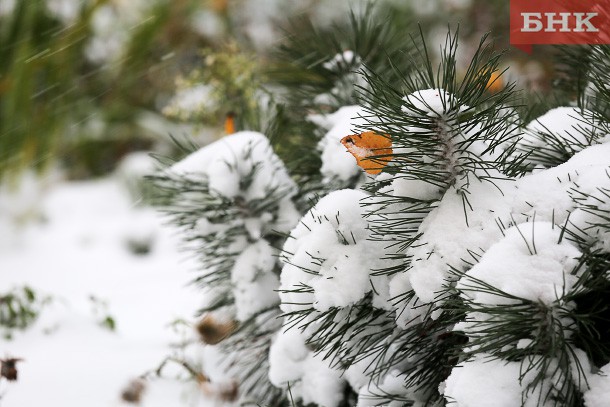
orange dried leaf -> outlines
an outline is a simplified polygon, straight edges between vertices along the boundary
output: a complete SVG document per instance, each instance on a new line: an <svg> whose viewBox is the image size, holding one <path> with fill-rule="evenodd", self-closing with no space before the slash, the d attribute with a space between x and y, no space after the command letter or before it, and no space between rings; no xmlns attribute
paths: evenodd
<svg viewBox="0 0 610 407"><path fill-rule="evenodd" d="M225 134L228 135L235 133L235 124L234 115L230 113L226 116L225 120L224 125Z"/></svg>
<svg viewBox="0 0 610 407"><path fill-rule="evenodd" d="M345 137L340 141L346 148L357 160L357 165L364 169L368 174L379 174L391 159L391 155L393 151L391 147L392 143L389 135L381 135L372 131L368 131L359 134L351 135Z"/></svg>
<svg viewBox="0 0 610 407"><path fill-rule="evenodd" d="M492 93L496 93L500 91L504 88L504 85L503 80L499 71L495 71L493 72L492 72L490 77L488 81L486 89L490 92Z"/></svg>

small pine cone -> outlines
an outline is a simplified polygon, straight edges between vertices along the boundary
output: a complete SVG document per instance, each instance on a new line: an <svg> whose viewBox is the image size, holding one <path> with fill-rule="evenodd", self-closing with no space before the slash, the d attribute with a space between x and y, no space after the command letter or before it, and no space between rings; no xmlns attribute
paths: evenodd
<svg viewBox="0 0 610 407"><path fill-rule="evenodd" d="M232 381L223 383L213 383L209 382L202 382L201 385L203 392L206 396L215 398L220 400L229 402L233 402L237 400L239 395L239 387L236 381Z"/></svg>
<svg viewBox="0 0 610 407"><path fill-rule="evenodd" d="M225 322L220 322L210 314L208 314L202 318L196 326L196 329L201 339L205 344L214 345L219 343L232 334L235 329L237 324L233 321Z"/></svg>
<svg viewBox="0 0 610 407"><path fill-rule="evenodd" d="M236 381L232 381L230 382L219 385L219 398L224 401L232 402L236 401L239 395L239 387Z"/></svg>
<svg viewBox="0 0 610 407"><path fill-rule="evenodd" d="M122 390L121 397L124 402L135 404L140 404L142 396L146 388L146 382L142 379L134 379L129 382L126 387Z"/></svg>

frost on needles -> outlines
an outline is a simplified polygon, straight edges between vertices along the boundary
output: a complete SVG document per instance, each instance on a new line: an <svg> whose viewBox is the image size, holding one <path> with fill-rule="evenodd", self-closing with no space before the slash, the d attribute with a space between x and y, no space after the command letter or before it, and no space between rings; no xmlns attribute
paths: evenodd
<svg viewBox="0 0 610 407"><path fill-rule="evenodd" d="M389 54L383 68L363 49L343 49L319 42L318 55L302 48L319 64L295 67L328 79L326 88L313 88L305 83L283 83L295 98L291 117L312 133L309 152L319 165L308 177L295 176L291 162L282 163L263 134L252 132L235 133L195 152L159 173L155 181L166 193L167 211L183 229L186 244L202 261L198 283L205 287L206 309L216 322L231 327L217 345L226 356L226 367L239 383L241 401L271 405L294 404L334 407L350 405L394 405L471 407L568 406L603 407L610 392L610 345L609 309L610 229L610 150L607 109L610 94L597 66L607 60L607 47L592 49L588 96L578 105L567 102L527 124L521 121L512 84L498 91L487 88L500 59L484 38L463 75L456 68L457 35L449 35L438 66L433 66L424 43L414 40L399 61ZM379 175L365 174L340 144L341 137L365 131L388 135L392 141L392 157ZM360 69L353 90L335 90L337 70L356 62ZM298 49L288 48L287 54L298 58ZM368 35L366 29L352 35Z"/></svg>

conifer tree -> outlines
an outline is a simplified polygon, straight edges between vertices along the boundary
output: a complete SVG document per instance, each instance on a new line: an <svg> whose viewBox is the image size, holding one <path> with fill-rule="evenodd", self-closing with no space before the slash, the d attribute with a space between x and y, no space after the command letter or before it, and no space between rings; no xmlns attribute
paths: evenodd
<svg viewBox="0 0 610 407"><path fill-rule="evenodd" d="M415 34L410 41L384 25L384 18L368 9L362 16L353 14L348 31L335 25L332 33L319 34L311 24L305 34L289 37L276 78L284 90L277 97L280 113L272 140L288 171L260 132L238 132L194 153L163 171L154 180L166 193L167 210L183 229L189 246L201 259L201 283L209 288L206 323L223 334L215 340L227 355L229 372L238 379L242 401L276 406L293 399L298 405L531 406L603 406L610 391L610 351L608 258L610 230L610 146L608 142L608 46L585 47L588 64L576 93L557 91L564 104L531 121L521 119L515 86L494 87L501 55L484 36L463 74L457 67L458 33L449 32L438 63L431 61L426 43ZM297 146L305 147L306 153L294 155Z"/></svg>

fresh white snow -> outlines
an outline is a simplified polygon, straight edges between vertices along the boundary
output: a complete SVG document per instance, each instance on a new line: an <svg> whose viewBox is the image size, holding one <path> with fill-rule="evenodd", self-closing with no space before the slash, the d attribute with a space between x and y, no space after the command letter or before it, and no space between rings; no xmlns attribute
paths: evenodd
<svg viewBox="0 0 610 407"><path fill-rule="evenodd" d="M303 217L286 242L283 250L284 264L281 275L280 297L282 301L282 309L287 312L314 307L318 311L325 311L333 307L345 307L355 303L372 290L370 275L377 261L380 247L376 242L370 241L366 222L363 216L364 210L359 201L368 195L361 191L346 189L332 192L323 198ZM302 292L298 290L305 285L311 288L311 292Z"/></svg>
<svg viewBox="0 0 610 407"><path fill-rule="evenodd" d="M120 393L130 380L158 366L162 360L173 352L170 345L193 337L189 328L177 331L169 325L178 319L190 321L200 302L200 292L188 286L195 264L178 250L176 232L162 225L163 221L153 209L134 206L122 185L112 178L88 182L59 183L41 196L30 194L40 200L33 202L22 194L22 205L35 205L43 220L31 220L21 228L10 230L1 225L0 235L12 237L0 245L0 294L24 284L32 287L39 295L52 297L51 303L42 309L39 319L24 332L17 331L11 341L0 337L0 355L24 358L18 365L19 377L15 382L2 381L0 388L0 406L25 406L100 407L121 406ZM147 407L178 405L191 406L207 405L199 389L193 385L168 378L153 380L147 385L141 405ZM138 255L130 252L128 241L135 238L151 242L150 254ZM113 317L117 329L113 332L99 323L106 316Z"/></svg>
<svg viewBox="0 0 610 407"><path fill-rule="evenodd" d="M335 178L346 181L358 176L362 171L358 166L356 160L353 155L349 154L346 149L340 142L343 138L352 134L356 131L357 126L365 125L364 112L363 108L359 106L344 106L332 114L321 116L310 116L310 119L316 123L328 128L327 132L318 144L318 148L321 152L322 166L320 172L328 180Z"/></svg>

